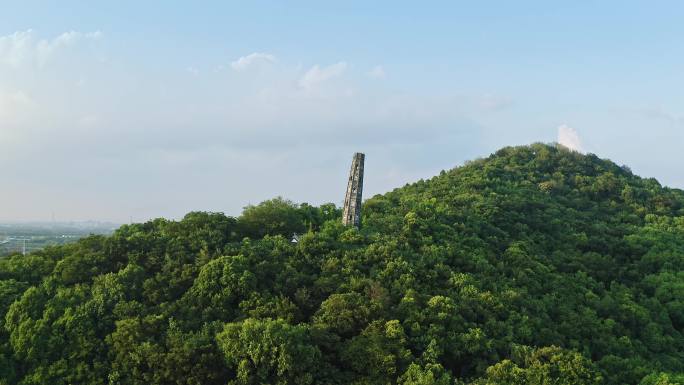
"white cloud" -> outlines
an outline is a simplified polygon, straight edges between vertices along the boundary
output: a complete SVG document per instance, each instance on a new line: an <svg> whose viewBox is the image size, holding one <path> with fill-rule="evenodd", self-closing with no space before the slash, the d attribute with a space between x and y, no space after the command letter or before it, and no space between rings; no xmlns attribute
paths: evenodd
<svg viewBox="0 0 684 385"><path fill-rule="evenodd" d="M102 35L100 31L83 33L75 31L70 31L62 34L51 40L42 40L37 43L36 50L37 59L39 64L42 65L58 50L67 47L72 46L82 40L98 40Z"/></svg>
<svg viewBox="0 0 684 385"><path fill-rule="evenodd" d="M4 64L14 68L18 68L28 63L35 63L39 65L44 65L49 58L57 51L66 47L71 46L83 40L98 40L103 34L99 31L85 33L74 31L65 32L52 39L48 39L36 40L32 29L24 31L18 31L6 36L0 36L0 64Z"/></svg>
<svg viewBox="0 0 684 385"><path fill-rule="evenodd" d="M276 61L275 56L267 53L260 53L257 52L241 57L238 60L231 62L231 66L234 70L239 71L245 70L254 63L259 62L265 62L272 63Z"/></svg>
<svg viewBox="0 0 684 385"><path fill-rule="evenodd" d="M8 65L11 67L19 67L26 59L33 47L32 37L32 33L31 29L26 31L18 31L10 35L0 36L0 63Z"/></svg>
<svg viewBox="0 0 684 385"><path fill-rule="evenodd" d="M193 76L197 76L199 75L199 71L196 67L190 66L186 68L186 71Z"/></svg>
<svg viewBox="0 0 684 385"><path fill-rule="evenodd" d="M347 68L346 62L340 62L321 68L317 65L314 66L305 73L299 80L299 87L306 89L310 89L323 82L333 78L341 76Z"/></svg>
<svg viewBox="0 0 684 385"><path fill-rule="evenodd" d="M381 65L376 65L368 74L371 78L376 79L384 79L386 76L384 69Z"/></svg>
<svg viewBox="0 0 684 385"><path fill-rule="evenodd" d="M578 132L573 128L565 124L558 127L558 143L574 151L583 152L581 141L579 137Z"/></svg>
<svg viewBox="0 0 684 385"><path fill-rule="evenodd" d="M98 30L99 31L89 32L84 34L85 38L88 39L98 39L102 37L102 32Z"/></svg>

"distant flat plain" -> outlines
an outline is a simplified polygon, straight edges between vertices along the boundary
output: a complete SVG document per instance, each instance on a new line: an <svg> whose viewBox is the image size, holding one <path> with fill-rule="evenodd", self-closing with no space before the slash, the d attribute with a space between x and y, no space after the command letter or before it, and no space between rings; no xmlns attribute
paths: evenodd
<svg viewBox="0 0 684 385"><path fill-rule="evenodd" d="M57 245L74 242L81 238L92 234L107 235L112 233L120 225L108 222L100 222L88 221L86 222L30 222L0 223L0 256L8 255L14 253L29 253L51 245Z"/></svg>

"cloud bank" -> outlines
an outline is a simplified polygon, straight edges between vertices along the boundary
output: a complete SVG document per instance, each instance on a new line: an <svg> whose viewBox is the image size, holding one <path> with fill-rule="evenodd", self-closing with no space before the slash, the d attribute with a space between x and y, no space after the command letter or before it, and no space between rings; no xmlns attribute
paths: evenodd
<svg viewBox="0 0 684 385"><path fill-rule="evenodd" d="M43 65L58 51L74 45L83 40L96 40L101 38L102 34L100 31L88 32L84 33L75 31L71 31L65 32L51 39L36 39L34 31L30 29L25 31L17 31L12 34L4 36L0 36L0 63L16 69L24 65L32 64Z"/></svg>

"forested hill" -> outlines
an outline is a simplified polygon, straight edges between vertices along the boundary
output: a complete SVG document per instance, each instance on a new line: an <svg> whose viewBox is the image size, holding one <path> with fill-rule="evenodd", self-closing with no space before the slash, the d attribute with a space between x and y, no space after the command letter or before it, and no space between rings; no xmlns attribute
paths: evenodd
<svg viewBox="0 0 684 385"><path fill-rule="evenodd" d="M439 384L683 384L684 378L684 191L662 187L656 180L637 177L624 166L557 147L539 144L499 150L494 155L365 201L361 231L341 226L339 209L330 204L319 207L295 204L279 198L246 208L238 219L214 213L193 212L180 221L159 220L120 227L112 236L92 236L75 243L0 261L0 384ZM303 233L298 243L290 242L291 233Z"/></svg>

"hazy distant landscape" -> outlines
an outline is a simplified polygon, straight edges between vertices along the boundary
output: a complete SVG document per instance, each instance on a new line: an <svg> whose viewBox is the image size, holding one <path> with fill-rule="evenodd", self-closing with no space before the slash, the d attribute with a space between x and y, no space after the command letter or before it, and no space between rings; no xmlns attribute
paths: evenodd
<svg viewBox="0 0 684 385"><path fill-rule="evenodd" d="M0 256L4 256L12 253L29 253L43 248L47 246L64 244L74 242L83 237L93 234L109 235L120 225L108 222L86 221L84 222L37 222L15 223L0 223Z"/></svg>

